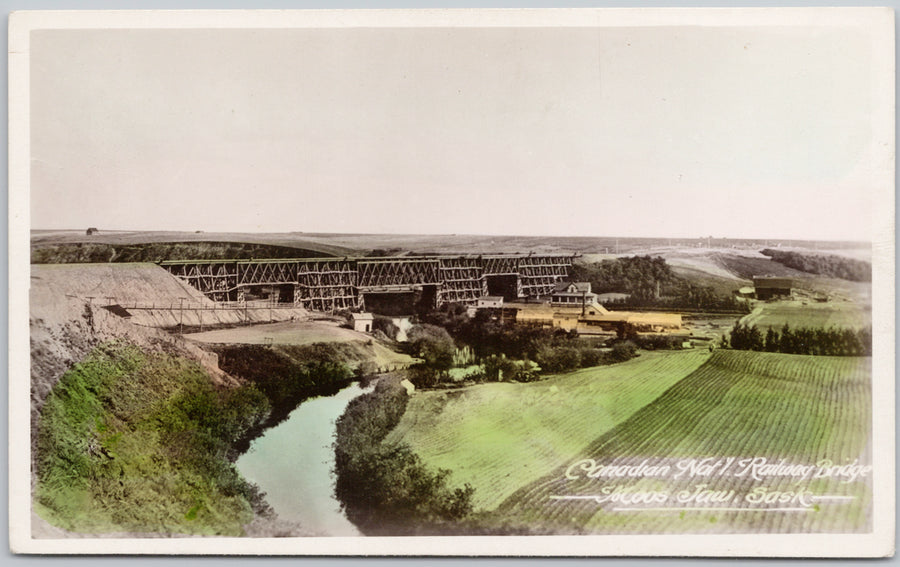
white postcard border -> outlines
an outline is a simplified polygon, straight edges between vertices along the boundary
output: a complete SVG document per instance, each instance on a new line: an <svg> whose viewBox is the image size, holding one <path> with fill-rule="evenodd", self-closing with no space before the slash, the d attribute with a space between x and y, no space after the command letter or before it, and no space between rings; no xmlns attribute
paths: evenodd
<svg viewBox="0 0 900 567"><path fill-rule="evenodd" d="M10 18L9 87L9 377L10 542L15 553L177 554L438 555L590 556L599 555L664 556L877 557L893 553L894 523L894 105L893 12L885 8L687 9L652 9L494 10L236 11L188 11L108 12L104 11L16 12ZM707 25L726 26L787 25L802 20L805 25L846 25L851 21L870 30L878 48L878 84L872 89L878 98L873 116L873 137L883 152L873 215L873 315L873 436L875 475L873 534L560 536L523 537L311 538L43 539L32 539L30 531L28 372L29 365L28 312L29 234L29 32L34 29L117 28L210 28L482 26L638 26Z"/></svg>

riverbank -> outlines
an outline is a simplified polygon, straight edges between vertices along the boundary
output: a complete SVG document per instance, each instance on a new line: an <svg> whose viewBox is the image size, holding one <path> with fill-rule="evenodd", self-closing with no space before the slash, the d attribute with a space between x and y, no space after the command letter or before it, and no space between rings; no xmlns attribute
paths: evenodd
<svg viewBox="0 0 900 567"><path fill-rule="evenodd" d="M229 375L240 377L240 384L215 386L201 366L182 354L147 351L129 341L111 341L94 348L87 357L65 373L44 401L37 430L35 502L36 513L51 525L75 533L127 533L133 536L152 534L292 536L317 534L301 523L277 517L264 499L264 494L241 476L233 463L259 435L286 418L300 403L315 396L329 396L346 387L355 377L338 345L314 345L291 347L284 351L249 344L223 349L223 359Z"/></svg>
<svg viewBox="0 0 900 567"><path fill-rule="evenodd" d="M449 470L430 471L405 443L381 443L404 415L409 394L401 384L402 374L393 374L380 378L373 392L354 398L336 424L335 451L336 493L349 520L366 535L435 535L454 530L472 511L471 501L473 490L469 485L455 489L448 488Z"/></svg>
<svg viewBox="0 0 900 567"><path fill-rule="evenodd" d="M31 306L32 457L34 517L32 532L36 537L79 537L83 534L106 534L110 537L151 537L161 535L248 535L259 537L314 535L301 526L277 519L267 507L264 499L234 471L233 462L255 437L284 418L305 398L337 392L366 370L371 348L365 343L273 347L243 345L224 350L227 370L220 368L218 355L207 348L156 329L142 327L74 297L51 303L38 292ZM266 375L276 361L280 371Z"/></svg>
<svg viewBox="0 0 900 567"><path fill-rule="evenodd" d="M243 526L254 520L254 507L262 507L261 495L238 475L226 456L233 444L270 415L270 403L251 383L235 388L215 388L201 367L182 356L163 353L148 353L133 344L121 341L102 344L65 374L47 398L43 407L37 441L35 508L38 514L55 526L80 533L149 532L206 535L243 535Z"/></svg>

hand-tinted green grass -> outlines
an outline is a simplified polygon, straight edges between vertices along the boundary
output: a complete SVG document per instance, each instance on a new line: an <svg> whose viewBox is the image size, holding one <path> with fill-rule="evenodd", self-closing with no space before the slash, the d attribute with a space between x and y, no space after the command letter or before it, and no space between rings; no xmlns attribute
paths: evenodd
<svg viewBox="0 0 900 567"><path fill-rule="evenodd" d="M533 383L490 383L457 390L417 392L410 400L403 418L386 441L406 441L429 467L452 469L451 483L460 486L468 482L475 488L474 501L476 509L491 509L521 486L537 479L575 455L577 451L653 400L678 381L701 365L710 355L704 351L670 352L643 353L639 358L621 364L585 369Z"/></svg>
<svg viewBox="0 0 900 567"><path fill-rule="evenodd" d="M45 402L42 412L37 447L35 509L44 519L62 528L83 533L122 532L149 532L238 535L253 516L249 502L255 495L253 489L239 476L225 456L232 443L268 413L268 403L261 393L249 387L216 392L200 366L177 356L144 353L137 347L121 343L102 346L64 375Z"/></svg>

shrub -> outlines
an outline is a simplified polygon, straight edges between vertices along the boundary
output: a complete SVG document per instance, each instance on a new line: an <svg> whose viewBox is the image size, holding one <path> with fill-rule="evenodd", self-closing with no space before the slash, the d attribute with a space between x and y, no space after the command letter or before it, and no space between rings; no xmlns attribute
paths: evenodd
<svg viewBox="0 0 900 567"><path fill-rule="evenodd" d="M456 351L456 346L446 329L430 324L420 324L412 327L408 333L409 345L412 354L425 360L425 365L438 371L447 370L453 366L453 358Z"/></svg>
<svg viewBox="0 0 900 567"><path fill-rule="evenodd" d="M467 485L453 490L447 486L449 470L429 471L407 444L382 444L383 439L397 425L405 410L408 396L396 380L381 380L374 391L352 400L343 415L338 419L335 446L337 480L335 493L350 520L368 535L388 535L430 533L438 532L449 523L459 521L471 513L474 489Z"/></svg>
<svg viewBox="0 0 900 567"><path fill-rule="evenodd" d="M636 345L630 341L624 341L622 342L617 342L612 348L610 355L611 359L616 362L623 362L635 357L637 349Z"/></svg>
<svg viewBox="0 0 900 567"><path fill-rule="evenodd" d="M516 366L514 362L502 355L492 355L484 360L485 375L486 379L493 381L498 381L511 380L516 371Z"/></svg>
<svg viewBox="0 0 900 567"><path fill-rule="evenodd" d="M373 331L380 331L391 340L395 340L399 332L399 328L390 318L376 315L373 321Z"/></svg>
<svg viewBox="0 0 900 567"><path fill-rule="evenodd" d="M578 348L570 347L556 347L548 346L543 348L536 354L535 359L542 369L550 373L565 372L577 369L582 365L581 352Z"/></svg>

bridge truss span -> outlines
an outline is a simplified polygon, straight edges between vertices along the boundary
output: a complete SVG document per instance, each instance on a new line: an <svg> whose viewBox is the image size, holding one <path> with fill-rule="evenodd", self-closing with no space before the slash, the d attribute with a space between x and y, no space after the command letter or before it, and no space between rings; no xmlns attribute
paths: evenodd
<svg viewBox="0 0 900 567"><path fill-rule="evenodd" d="M193 260L160 262L161 266L214 301L242 301L246 290L258 287L276 287L293 291L293 304L315 311L364 308L364 294L372 293L421 291L425 286L434 286L435 307L448 302L472 304L489 293L488 276L515 277L515 292L519 298L544 296L552 293L555 284L567 279L574 255L495 254L491 255L363 257L239 260Z"/></svg>

